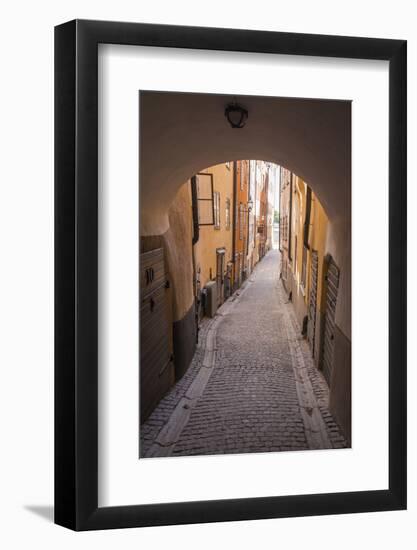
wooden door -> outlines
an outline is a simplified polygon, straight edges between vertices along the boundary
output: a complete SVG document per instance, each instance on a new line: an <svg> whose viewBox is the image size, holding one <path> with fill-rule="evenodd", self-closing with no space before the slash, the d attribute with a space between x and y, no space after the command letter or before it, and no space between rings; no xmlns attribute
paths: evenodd
<svg viewBox="0 0 417 550"><path fill-rule="evenodd" d="M317 292L318 270L318 254L316 250L312 250L311 255L311 275L310 290L308 312L308 327L307 334L311 349L312 355L315 358L315 340L316 326L317 304Z"/></svg>
<svg viewBox="0 0 417 550"><path fill-rule="evenodd" d="M322 356L321 367L325 378L330 387L331 382L333 367L334 341L335 321L335 315L339 282L340 271L332 258L330 258L325 279L326 283L326 296L325 309L324 326L322 342Z"/></svg>
<svg viewBox="0 0 417 550"><path fill-rule="evenodd" d="M140 422L144 422L174 382L174 368L172 352L172 344L169 295L167 279L165 273L163 249L159 248L142 254L140 258L140 294L141 298L140 307Z"/></svg>

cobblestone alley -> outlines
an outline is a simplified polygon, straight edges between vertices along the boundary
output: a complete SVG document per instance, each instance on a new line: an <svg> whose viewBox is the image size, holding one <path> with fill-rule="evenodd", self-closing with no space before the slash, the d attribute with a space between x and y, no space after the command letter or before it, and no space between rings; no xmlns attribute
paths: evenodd
<svg viewBox="0 0 417 550"><path fill-rule="evenodd" d="M269 252L257 266L247 282L219 309L214 319L204 319L200 332L199 344L191 366L185 375L163 399L141 428L141 457L300 450L345 447L346 443L328 409L328 388L322 374L314 365L306 342L301 335L290 303L279 279L279 252L274 250Z"/></svg>

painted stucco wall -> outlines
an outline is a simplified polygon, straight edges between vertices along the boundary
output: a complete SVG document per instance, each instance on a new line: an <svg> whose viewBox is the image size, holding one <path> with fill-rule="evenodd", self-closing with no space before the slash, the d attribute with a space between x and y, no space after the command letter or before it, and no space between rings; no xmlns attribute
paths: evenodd
<svg viewBox="0 0 417 550"><path fill-rule="evenodd" d="M202 289L208 281L216 279L216 248L225 248L225 267L232 259L233 233L233 165L231 164L230 169L224 164L220 164L200 171L203 173L213 174L213 190L220 193L220 228L216 229L212 226L200 226L199 231L199 239L194 248L195 265L197 273L199 270L200 284ZM226 202L227 198L230 202L230 221L228 228L226 224Z"/></svg>
<svg viewBox="0 0 417 550"><path fill-rule="evenodd" d="M350 253L350 221L344 218L330 221L317 196L313 191L309 241L310 247L319 251L319 280L322 275L323 259L326 254L330 254L333 258L340 270L340 278L335 322L343 334L350 340L351 329L350 325L351 303L350 272L351 266ZM291 246L291 259L289 263L291 267L292 279L286 286L288 292L292 291L293 300L299 322L306 313L306 308L310 282L308 276L306 280L306 293L303 293L300 287L302 263L303 237L303 230L305 211L305 184L297 175L293 179L291 242L287 244L286 239L282 238L283 259L288 258L287 247ZM281 195L281 221L289 217L289 185L283 187ZM309 272L311 259L310 254L307 254L307 272ZM318 293L318 303L321 304L321 285L319 285ZM347 202L345 211L349 212L349 202ZM297 236L297 252L295 248L295 240Z"/></svg>
<svg viewBox="0 0 417 550"><path fill-rule="evenodd" d="M281 166L280 208L280 239L281 261L281 275L283 283L288 293L291 291L290 282L290 269L289 265L290 259L290 233L291 213L290 208L291 186L291 172Z"/></svg>
<svg viewBox="0 0 417 550"><path fill-rule="evenodd" d="M247 249L248 227L248 212L247 208L249 188L249 161L246 160L236 161L236 187L235 210L235 230L234 234L235 244L235 268L234 281L235 287L241 283L243 278L243 273L246 268L247 260L246 253Z"/></svg>
<svg viewBox="0 0 417 550"><path fill-rule="evenodd" d="M298 321L301 325L304 317L307 313L308 303L311 287L311 251L316 250L318 254L318 275L317 298L317 308L320 313L324 306L322 302L324 257L329 253L327 236L330 230L328 218L317 196L312 191L309 236L309 249L307 253L305 287L301 285L303 250L303 237L306 202L306 183L294 175L293 183L294 187L293 194L292 256L294 261L295 269L291 269L292 275L292 297ZM297 250L295 250L295 237L297 237ZM316 334L316 342L319 342L319 334Z"/></svg>
<svg viewBox="0 0 417 550"><path fill-rule="evenodd" d="M292 300L300 327L302 327L303 319L307 313L307 289L301 286L301 272L303 249L303 235L305 211L305 183L298 177L293 175L291 234L291 254L292 260L291 264L292 283L291 287L292 293Z"/></svg>
<svg viewBox="0 0 417 550"><path fill-rule="evenodd" d="M169 227L162 235L155 235L141 236L141 253L161 246L164 250L166 275L170 285L169 293L170 299L170 319L172 330L173 351L174 355L175 376L178 380L186 371L194 354L196 343L196 330L194 314L193 276L192 253L192 224L191 193L189 183L185 183L179 189L168 211Z"/></svg>
<svg viewBox="0 0 417 550"><path fill-rule="evenodd" d="M141 252L146 252L160 247L164 247L165 265L168 279L171 286L172 296L172 314L173 322L181 319L193 304L193 270L191 253L192 249L192 217L190 184L186 183L181 186L168 211L169 229L160 235L141 235Z"/></svg>
<svg viewBox="0 0 417 550"><path fill-rule="evenodd" d="M254 208L255 212L255 232L253 256L253 264L255 265L261 259L260 250L260 246L265 243L265 225L267 213L266 173L266 163L257 159L256 163L255 178L256 182L255 187ZM262 233L258 232L261 225L264 229Z"/></svg>
<svg viewBox="0 0 417 550"><path fill-rule="evenodd" d="M318 276L317 299L317 306L319 310L321 307L322 294L323 288L322 284L324 258L326 254L326 243L329 226L329 221L323 208L316 196L312 193L311 219L310 234L310 244L312 249L317 251L318 255ZM308 288L310 291L311 280L308 280ZM310 268L311 258L309 255L309 270Z"/></svg>
<svg viewBox="0 0 417 550"><path fill-rule="evenodd" d="M256 223L255 206L256 182L256 160L250 160L249 165L249 190L248 199L252 201L252 208L249 214L249 228L248 226L249 235L247 255L247 259L248 273L251 272L255 264L255 260L254 256L255 252L255 239Z"/></svg>
<svg viewBox="0 0 417 550"><path fill-rule="evenodd" d="M194 303L193 288L192 242L192 212L190 183L185 183L180 188L174 200L169 209L169 220L170 226L168 230L164 235L164 239L166 244L166 256L172 284L174 298L173 303L174 322L182 319Z"/></svg>
<svg viewBox="0 0 417 550"><path fill-rule="evenodd" d="M333 369L330 387L330 408L349 442L351 438L351 352L350 329L351 296L350 287L350 218L343 217L330 221L317 196L312 191L312 197L309 236L309 249L307 256L305 288L301 283L303 248L303 234L306 204L306 183L296 175L292 176L292 192L288 180L288 171L284 168L281 189L281 229L289 218L290 204L290 197L292 197L291 235L281 235L282 253L282 261L287 264L286 275L283 280L287 292L291 294L296 316L301 330L303 319L308 313L308 302L311 289L311 250L317 250L318 257L317 311L315 333L315 363L319 367L320 363L322 340L322 329L326 304L324 272L326 255L330 253L340 270L340 276L335 319ZM346 212L350 214L350 198L346 200Z"/></svg>

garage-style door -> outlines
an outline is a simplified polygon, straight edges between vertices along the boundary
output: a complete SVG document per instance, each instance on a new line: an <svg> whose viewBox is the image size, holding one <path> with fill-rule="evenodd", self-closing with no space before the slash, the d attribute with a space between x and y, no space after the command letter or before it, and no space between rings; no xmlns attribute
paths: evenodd
<svg viewBox="0 0 417 550"><path fill-rule="evenodd" d="M321 365L325 379L330 387L333 367L334 337L335 327L335 315L339 282L340 271L332 258L329 259L326 277L326 297L325 310L324 327L322 345L322 360Z"/></svg>
<svg viewBox="0 0 417 550"><path fill-rule="evenodd" d="M172 351L171 323L169 317L169 296L168 285L165 272L163 248L159 248L142 254L140 258L140 293L141 297L140 308L140 420L142 424L174 382L174 369Z"/></svg>

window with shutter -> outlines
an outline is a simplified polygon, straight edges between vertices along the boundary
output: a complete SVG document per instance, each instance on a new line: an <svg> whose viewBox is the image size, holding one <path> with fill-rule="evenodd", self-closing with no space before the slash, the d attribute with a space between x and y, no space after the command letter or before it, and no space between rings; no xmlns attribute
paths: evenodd
<svg viewBox="0 0 417 550"><path fill-rule="evenodd" d="M196 206L197 208L196 217L200 226L215 225L215 205L213 187L213 174L205 173L199 173L191 179L192 186L195 186Z"/></svg>

